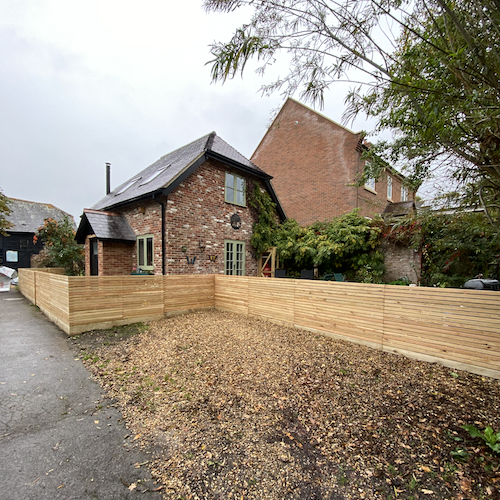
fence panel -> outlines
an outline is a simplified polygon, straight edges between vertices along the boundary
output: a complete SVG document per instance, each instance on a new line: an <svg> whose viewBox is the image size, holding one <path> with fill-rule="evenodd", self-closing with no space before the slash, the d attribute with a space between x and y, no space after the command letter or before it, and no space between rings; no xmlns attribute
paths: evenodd
<svg viewBox="0 0 500 500"><path fill-rule="evenodd" d="M55 323L64 331L68 333L70 327L68 283L69 277L55 273L43 272L37 272L35 277L36 289L36 304L40 309L49 319Z"/></svg>
<svg viewBox="0 0 500 500"><path fill-rule="evenodd" d="M258 278L250 277L248 280L248 314L264 319L280 323L294 325L295 280L281 280L266 278Z"/></svg>
<svg viewBox="0 0 500 500"><path fill-rule="evenodd" d="M418 353L495 370L500 366L500 294L476 290L440 289L417 287L398 287L386 285L384 316L384 347L388 350L409 350Z"/></svg>
<svg viewBox="0 0 500 500"><path fill-rule="evenodd" d="M163 307L163 312L167 315L174 314L180 312L201 309L211 308L215 307L215 290L214 275L203 275L171 275L163 277L164 290Z"/></svg>
<svg viewBox="0 0 500 500"><path fill-rule="evenodd" d="M23 268L18 269L19 285L19 290L23 296L27 298L31 303L36 304L36 288L35 281L36 275L35 270Z"/></svg>
<svg viewBox="0 0 500 500"><path fill-rule="evenodd" d="M215 307L222 310L247 315L249 308L249 288L248 284L250 277L235 276L215 275Z"/></svg>
<svg viewBox="0 0 500 500"><path fill-rule="evenodd" d="M333 282L322 282L306 280L296 280L295 303L295 325L302 328L316 330L351 339L359 343L380 348L382 344L383 320L383 285L373 285Z"/></svg>

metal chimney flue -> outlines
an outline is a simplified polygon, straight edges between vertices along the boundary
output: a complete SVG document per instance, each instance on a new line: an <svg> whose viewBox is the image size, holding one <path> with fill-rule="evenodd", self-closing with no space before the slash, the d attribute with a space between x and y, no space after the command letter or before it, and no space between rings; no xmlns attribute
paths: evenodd
<svg viewBox="0 0 500 500"><path fill-rule="evenodd" d="M110 177L111 168L111 164L110 163L106 163L106 195L110 194L111 190L110 186L111 182Z"/></svg>

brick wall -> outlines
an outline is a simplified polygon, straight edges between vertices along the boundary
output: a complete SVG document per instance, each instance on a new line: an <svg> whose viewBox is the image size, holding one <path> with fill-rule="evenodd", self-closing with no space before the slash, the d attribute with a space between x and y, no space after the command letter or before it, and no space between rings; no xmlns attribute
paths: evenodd
<svg viewBox="0 0 500 500"><path fill-rule="evenodd" d="M245 275L255 276L257 271L257 263L251 252L250 240L252 233L252 226L256 219L256 214L248 206L248 199L253 187L253 181L247 178L247 207L242 207L225 202L225 173L227 169L221 164L213 161L205 163L174 191L169 195L167 203L167 220L168 236L167 249L169 274L200 273L211 273L224 274L224 240L244 241L246 251L245 260L246 266ZM241 219L241 227L235 230L230 223L231 215L237 213ZM199 247L200 241L206 246L203 252ZM188 264L187 257L191 261L196 257L194 264ZM210 260L210 255L216 258L215 262ZM181 251L184 245L187 252ZM237 170L235 174L242 175Z"/></svg>
<svg viewBox="0 0 500 500"><path fill-rule="evenodd" d="M351 185L363 173L364 163L357 149L361 136L356 134L292 99L288 99L252 156L252 161L273 177L273 185L288 217L293 218L303 225L307 225L319 220L326 220L349 212L357 207L361 207L361 215L372 216L383 211L387 203L387 181L385 176L377 182L375 192L370 191L362 187L358 188ZM393 177L393 201L400 201L401 180Z"/></svg>
<svg viewBox="0 0 500 500"><path fill-rule="evenodd" d="M242 207L225 202L225 174L227 167L213 160L203 164L171 193L167 198L159 198L165 205L165 222L166 230L164 240L166 255L165 260L166 274L224 274L225 268L224 243L226 239L245 242L245 274L249 276L257 276L257 260L252 254L253 249L250 245L253 224L256 219L256 212L248 206L248 199L253 189L253 181L250 177L246 178L247 188L247 207ZM137 236L152 234L154 249L154 274L162 274L161 229L161 206L153 200L146 200L115 210L125 216ZM130 274L133 267L137 266L137 245L132 246L99 242L99 275ZM241 228L235 229L231 226L230 219L235 212L241 217ZM86 268L90 275L90 259L86 251ZM242 172L235 171L240 177Z"/></svg>
<svg viewBox="0 0 500 500"><path fill-rule="evenodd" d="M393 244L383 240L380 246L380 249L384 255L384 261L386 269L384 277L384 282L390 282L405 276L413 283L419 283L421 276L421 253L412 249Z"/></svg>
<svg viewBox="0 0 500 500"><path fill-rule="evenodd" d="M358 204L357 206L361 208L361 215L373 217L373 215L382 213L389 202L401 202L401 195L402 179L386 171L382 175L376 182L374 192L364 187L357 188L358 194ZM389 199L388 192L388 176L392 177L392 197ZM408 199L413 199L413 194L408 192Z"/></svg>
<svg viewBox="0 0 500 500"><path fill-rule="evenodd" d="M102 258L99 262L100 266L100 275L107 276L126 275L130 275L134 266L133 251L135 246L133 245L113 242L102 242Z"/></svg>

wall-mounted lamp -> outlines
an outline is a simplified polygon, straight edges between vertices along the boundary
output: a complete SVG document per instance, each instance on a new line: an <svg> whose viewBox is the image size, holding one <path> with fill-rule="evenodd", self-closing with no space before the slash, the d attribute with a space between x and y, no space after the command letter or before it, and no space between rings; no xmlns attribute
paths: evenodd
<svg viewBox="0 0 500 500"><path fill-rule="evenodd" d="M196 257L196 256L194 257L190 260L188 256L186 256L187 262L188 264L193 265L195 263Z"/></svg>
<svg viewBox="0 0 500 500"><path fill-rule="evenodd" d="M145 214L146 210L146 207L145 206L141 206L140 209L139 209L142 214Z"/></svg>
<svg viewBox="0 0 500 500"><path fill-rule="evenodd" d="M217 259L217 255L209 255L209 258L211 262L215 262Z"/></svg>
<svg viewBox="0 0 500 500"><path fill-rule="evenodd" d="M201 241L199 241L199 247L202 252L204 251L206 247L205 243L204 243Z"/></svg>
<svg viewBox="0 0 500 500"><path fill-rule="evenodd" d="M184 245L181 247L181 250L184 254L187 250L187 247L188 246Z"/></svg>

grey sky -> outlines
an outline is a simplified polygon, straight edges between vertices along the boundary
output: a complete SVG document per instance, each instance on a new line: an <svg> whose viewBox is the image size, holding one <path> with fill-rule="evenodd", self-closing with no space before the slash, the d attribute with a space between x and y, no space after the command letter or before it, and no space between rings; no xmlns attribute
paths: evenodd
<svg viewBox="0 0 500 500"><path fill-rule="evenodd" d="M264 80L250 72L225 84L210 84L209 44L216 40L226 40L248 15L248 10L229 14L207 14L202 7L202 0L145 0L141 2L122 0L1 0L0 6L0 188L10 197L53 204L73 215L77 224L82 211L97 202L105 193L105 161L112 164L112 187L115 187L165 154L213 131L247 157L251 156L265 132L273 111L283 104L281 95L262 97L258 90L270 77ZM341 120L348 84L339 84L328 93L322 113L336 121ZM362 120L352 126L355 131L368 128Z"/></svg>

